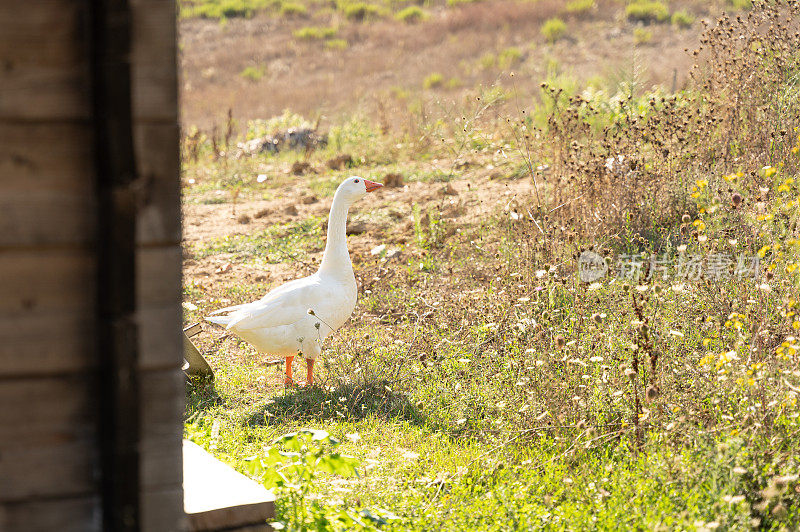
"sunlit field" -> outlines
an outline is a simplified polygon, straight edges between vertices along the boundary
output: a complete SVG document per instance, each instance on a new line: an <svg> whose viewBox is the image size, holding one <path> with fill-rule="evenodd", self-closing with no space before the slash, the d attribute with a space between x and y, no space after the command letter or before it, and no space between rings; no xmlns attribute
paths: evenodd
<svg viewBox="0 0 800 532"><path fill-rule="evenodd" d="M386 184L350 210L348 244L358 285L358 304L349 321L326 341L312 386L284 387L284 358L261 353L223 328L206 322L194 341L215 372L214 384L189 383L185 436L280 494L274 527L297 530L514 530L518 529L793 530L800 527L800 342L800 233L800 6L795 2L654 2L570 1L406 3L182 1L184 92L183 170L185 324L199 322L218 308L256 300L275 286L316 271L321 259L333 193L352 174ZM336 62L333 56L384 49L393 30L493 33L495 26L470 22L459 9L497 13L509 41L459 60L409 70L404 82L378 81L374 91L344 84L340 95L327 99L328 81L354 69L355 80L382 80L374 63ZM225 79L236 61L220 63L211 77L192 47L200 34L242 37L256 20L292 36L286 48ZM273 73L270 64L293 49L295 70L311 55L327 58L326 72ZM305 130L303 141L260 150L250 141ZM615 56L606 42L623 37L631 53ZM609 57L590 68L585 53L594 50ZM291 91L293 75L307 88ZM515 30L532 36L514 44Z"/></svg>

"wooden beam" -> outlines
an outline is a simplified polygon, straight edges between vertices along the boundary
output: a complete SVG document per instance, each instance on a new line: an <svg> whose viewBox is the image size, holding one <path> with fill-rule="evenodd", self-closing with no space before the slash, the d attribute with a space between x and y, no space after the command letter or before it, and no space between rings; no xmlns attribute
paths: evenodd
<svg viewBox="0 0 800 532"><path fill-rule="evenodd" d="M138 363L139 339L136 317L136 244L137 194L134 186L137 176L133 134L131 80L131 11L127 0L91 0L91 43L97 185L98 227L98 336L102 375L100 405L102 468L103 522L106 529L133 532L141 529L140 491L140 400Z"/></svg>

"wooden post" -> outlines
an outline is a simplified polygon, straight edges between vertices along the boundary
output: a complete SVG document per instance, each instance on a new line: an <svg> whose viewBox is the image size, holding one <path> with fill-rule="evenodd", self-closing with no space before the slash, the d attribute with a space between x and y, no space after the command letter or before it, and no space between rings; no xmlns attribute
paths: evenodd
<svg viewBox="0 0 800 532"><path fill-rule="evenodd" d="M136 223L137 209L134 185L137 176L133 136L130 56L131 52L131 15L127 0L93 0L91 38L98 218L98 349L101 375L100 430L103 519L105 530L140 531L140 403L138 361L138 334L136 322Z"/></svg>

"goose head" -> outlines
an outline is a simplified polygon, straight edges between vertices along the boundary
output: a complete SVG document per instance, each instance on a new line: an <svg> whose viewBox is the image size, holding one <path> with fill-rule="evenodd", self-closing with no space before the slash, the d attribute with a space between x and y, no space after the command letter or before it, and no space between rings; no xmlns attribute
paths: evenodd
<svg viewBox="0 0 800 532"><path fill-rule="evenodd" d="M340 184L335 194L335 198L341 197L347 204L351 204L357 201L363 197L368 193L381 188L383 184L360 178L362 177L354 176L347 179Z"/></svg>

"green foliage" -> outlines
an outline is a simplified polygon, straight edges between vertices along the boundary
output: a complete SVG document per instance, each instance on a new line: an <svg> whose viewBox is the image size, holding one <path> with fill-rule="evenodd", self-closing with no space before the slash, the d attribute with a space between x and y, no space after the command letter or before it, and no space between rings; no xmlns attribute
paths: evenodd
<svg viewBox="0 0 800 532"><path fill-rule="evenodd" d="M634 42L637 44L646 44L651 42L653 37L653 32L644 28L638 27L634 29Z"/></svg>
<svg viewBox="0 0 800 532"><path fill-rule="evenodd" d="M562 38L566 32L566 23L561 19L557 17L549 19L542 24L540 31L541 33L548 42L553 43Z"/></svg>
<svg viewBox="0 0 800 532"><path fill-rule="evenodd" d="M483 0L447 0L447 5L452 7L464 4L475 3Z"/></svg>
<svg viewBox="0 0 800 532"><path fill-rule="evenodd" d="M509 47L498 54L497 59L497 63L500 69L506 69L520 62L522 58L522 53L520 49L515 47Z"/></svg>
<svg viewBox="0 0 800 532"><path fill-rule="evenodd" d="M258 81L265 75L265 70L263 66L260 65L256 66L249 66L244 69L240 72L240 76L251 81Z"/></svg>
<svg viewBox="0 0 800 532"><path fill-rule="evenodd" d="M440 73L431 73L424 79L423 84L424 89L430 89L440 87L444 82L444 76Z"/></svg>
<svg viewBox="0 0 800 532"><path fill-rule="evenodd" d="M325 48L332 50L343 50L347 49L349 45L346 39L331 39L325 42Z"/></svg>
<svg viewBox="0 0 800 532"><path fill-rule="evenodd" d="M363 2L353 2L344 4L342 10L346 18L355 21L362 21L383 16L383 11L379 6Z"/></svg>
<svg viewBox="0 0 800 532"><path fill-rule="evenodd" d="M683 29L691 27L695 20L694 17L684 10L680 10L673 13L671 20L673 25Z"/></svg>
<svg viewBox="0 0 800 532"><path fill-rule="evenodd" d="M181 2L180 7L180 18L191 18L196 17L214 19L222 19L238 17L252 17L257 11L269 8L275 5L276 0L201 0L193 2Z"/></svg>
<svg viewBox="0 0 800 532"><path fill-rule="evenodd" d="M420 6L412 5L407 7L396 13L395 18L398 20L408 23L414 23L419 22L427 18L427 14Z"/></svg>
<svg viewBox="0 0 800 532"><path fill-rule="evenodd" d="M596 4L596 0L569 0L566 4L566 12L573 14L579 14L584 13L594 8Z"/></svg>
<svg viewBox="0 0 800 532"><path fill-rule="evenodd" d="M321 40L328 39L336 35L337 31L337 27L318 27L305 27L294 31L293 36L298 39L305 40Z"/></svg>
<svg viewBox="0 0 800 532"><path fill-rule="evenodd" d="M627 18L632 21L637 21L646 23L661 22L668 21L670 16L668 6L661 1L641 0L634 0L627 5L625 10Z"/></svg>
<svg viewBox="0 0 800 532"><path fill-rule="evenodd" d="M306 6L302 4L295 2L284 2L281 6L279 11L281 15L288 16L304 16L307 14L308 10Z"/></svg>

